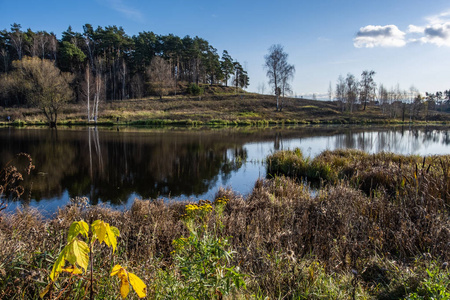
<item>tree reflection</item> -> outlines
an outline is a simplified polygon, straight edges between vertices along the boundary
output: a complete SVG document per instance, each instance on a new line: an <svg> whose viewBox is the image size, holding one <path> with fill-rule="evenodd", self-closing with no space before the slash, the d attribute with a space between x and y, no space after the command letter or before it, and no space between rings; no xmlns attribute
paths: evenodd
<svg viewBox="0 0 450 300"><path fill-rule="evenodd" d="M216 182L220 175L225 178L241 167L247 156L246 150L239 144L214 135L209 136L174 134L156 134L146 135L130 133L99 131L95 127L80 131L62 131L56 135L54 131L34 131L34 135L18 135L0 136L9 146L9 152L29 152L36 163L36 171L28 182L30 188L33 181L32 197L37 200L60 197L66 189L71 197L87 195L93 204L106 201L116 204L125 203L134 193L146 198L154 198L160 196L200 195L207 192Z"/></svg>
<svg viewBox="0 0 450 300"><path fill-rule="evenodd" d="M145 198L168 197L197 197L209 192L220 183L225 185L231 180L234 173L241 171L249 156L253 159L255 155L247 153L247 144L267 142L271 149L267 149L268 153L284 148L293 141L300 142L319 143L322 135L328 143L323 147L338 148L358 148L369 152L390 151L400 153L414 153L425 146L450 145L450 137L449 130L441 128L415 128L393 127L381 128L329 126L331 127L313 127L262 129L251 128L236 130L229 129L215 130L211 129L194 131L184 130L154 130L142 132L134 131L99 130L93 127L76 130L45 130L4 128L0 130L0 163L3 165L19 152L25 152L30 154L36 167L30 177L25 180L24 185L31 193L31 198L40 201L55 198L62 198L66 191L70 197L87 196L94 204L101 201L116 204L125 203L135 195Z"/></svg>

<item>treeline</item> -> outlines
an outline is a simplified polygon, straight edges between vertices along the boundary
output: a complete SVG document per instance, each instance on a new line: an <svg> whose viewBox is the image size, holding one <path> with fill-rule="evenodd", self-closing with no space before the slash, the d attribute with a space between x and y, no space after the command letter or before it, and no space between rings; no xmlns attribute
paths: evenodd
<svg viewBox="0 0 450 300"><path fill-rule="evenodd" d="M417 119L421 113L428 119L430 110L441 111L450 111L450 90L446 90L442 92L420 94L417 88L412 85L408 90L402 89L397 85L389 88L382 84L377 85L374 79L375 71L371 70L366 70L361 73L361 78L359 79L349 72L345 78L342 75L338 77L334 91L330 82L328 93L330 100L334 98L338 103L342 111L352 112L360 107L364 110L368 104L376 105L380 106L383 113L387 116L393 118L397 118L401 117L404 121L405 117L412 119Z"/></svg>
<svg viewBox="0 0 450 300"><path fill-rule="evenodd" d="M24 32L19 24L13 24L10 29L0 31L0 54L2 61L0 68L1 73L8 74L14 70L14 61L20 61L25 57L36 57L42 60L50 60L63 72L70 72L75 77L71 84L77 102L96 97L108 100L117 100L131 98L139 98L152 94L165 95L169 90L175 93L178 82L228 85L229 81L237 87L246 88L249 83L248 75L239 62L233 59L226 49L219 55L217 50L203 38L186 36L181 38L172 34L166 35L158 35L152 32L145 31L133 36L127 35L122 27L110 26L95 28L89 24L83 25L83 32L74 32L70 25L59 40L53 32L25 30ZM27 99L23 97L12 97L3 89L0 105L26 105Z"/></svg>

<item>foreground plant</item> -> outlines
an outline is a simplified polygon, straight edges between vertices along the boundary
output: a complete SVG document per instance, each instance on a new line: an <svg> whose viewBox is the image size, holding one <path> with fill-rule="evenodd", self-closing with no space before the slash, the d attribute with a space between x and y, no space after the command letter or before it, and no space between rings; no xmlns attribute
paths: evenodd
<svg viewBox="0 0 450 300"><path fill-rule="evenodd" d="M450 291L449 293L450 285L450 275L449 273L439 269L438 266L430 269L428 267L426 270L428 277L422 281L417 291L412 293L406 298L407 300L428 299L450 299Z"/></svg>
<svg viewBox="0 0 450 300"><path fill-rule="evenodd" d="M11 196L15 198L19 198L23 194L25 190L21 183L23 181L23 177L22 173L29 175L30 173L35 167L32 162L32 159L30 155L26 153L18 153L15 158L14 164L12 160L7 163L0 171L0 212L8 207L7 200L8 196ZM22 162L22 171L20 171L18 167L15 166L15 164L21 165L20 159L25 161Z"/></svg>
<svg viewBox="0 0 450 300"><path fill-rule="evenodd" d="M93 299L94 295L93 285L94 281L93 262L93 248L96 241L100 244L105 243L108 247L112 247L113 253L115 252L117 245L117 238L120 234L119 230L115 227L111 226L107 223L100 220L96 220L92 224L89 231L89 226L86 222L82 221L73 222L70 226L66 245L60 253L53 267L50 275L51 283L40 293L41 299L49 292L60 273L64 272L70 274L70 279L68 284L60 292L60 296L73 282L71 277L76 276L81 280L85 280L89 282L90 299ZM123 298L127 297L131 285L141 299L146 296L146 286L142 280L132 273L127 271L121 265L115 265L112 270L111 276L117 275L121 281L120 284L120 293ZM87 271L90 264L90 276L83 276ZM81 234L86 240L86 242L78 238Z"/></svg>
<svg viewBox="0 0 450 300"><path fill-rule="evenodd" d="M210 299L222 299L222 297L234 292L245 285L243 278L243 274L239 273L239 268L235 266L229 266L232 262L234 251L229 250L230 246L227 238L221 238L217 236L215 229L216 225L221 226L221 215L228 199L222 198L215 205L216 210L217 222L212 230L209 229L206 222L211 216L213 209L212 204L208 201L202 201L197 204L190 204L185 207L186 214L184 216L183 220L186 226L189 230L189 236L177 238L173 242L174 250L172 253L174 264L172 271L160 273L161 284L156 287L157 292L155 298Z"/></svg>

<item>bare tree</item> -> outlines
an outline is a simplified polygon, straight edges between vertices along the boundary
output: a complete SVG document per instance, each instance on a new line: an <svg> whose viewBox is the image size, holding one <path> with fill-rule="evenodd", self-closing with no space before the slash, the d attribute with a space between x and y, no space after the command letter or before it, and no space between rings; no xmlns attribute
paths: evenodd
<svg viewBox="0 0 450 300"><path fill-rule="evenodd" d="M378 96L379 102L381 106L383 114L384 112L385 114L389 105L389 99L388 94L389 94L387 90L382 83L380 86L378 90Z"/></svg>
<svg viewBox="0 0 450 300"><path fill-rule="evenodd" d="M358 96L358 86L359 86L358 82L353 74L348 73L345 81L346 83L346 101L350 112L353 112L354 105L356 104Z"/></svg>
<svg viewBox="0 0 450 300"><path fill-rule="evenodd" d="M89 63L86 66L85 72L84 79L81 85L81 92L85 98L87 111L87 118L88 122L90 122L92 118L91 112L95 111L94 110L93 108L91 111L91 103L92 95L96 94L95 93L94 91L95 85L95 79L91 71L91 69Z"/></svg>
<svg viewBox="0 0 450 300"><path fill-rule="evenodd" d="M41 58L44 59L45 57L45 53L47 48L47 44L49 44L50 39L48 33L41 31L39 31L34 38L34 40L36 40L39 50L41 53Z"/></svg>
<svg viewBox="0 0 450 300"><path fill-rule="evenodd" d="M40 109L44 114L48 120L50 127L56 127L58 113L67 102L73 98L73 93L69 85L73 80L73 75L68 73L63 73L49 60L42 60L36 57L25 57L21 60L13 61L13 66L17 74L21 81L21 85L25 90L28 101Z"/></svg>
<svg viewBox="0 0 450 300"><path fill-rule="evenodd" d="M93 108L91 112L94 120L96 123L98 119L98 114L99 104L101 100L106 94L106 83L103 89L102 86L104 81L103 78L103 71L104 69L103 64L103 60L99 59L95 59L95 67L94 88L94 99Z"/></svg>
<svg viewBox="0 0 450 300"><path fill-rule="evenodd" d="M276 106L277 111L281 111L281 107L279 101L279 97L282 92L282 87L286 88L289 80L293 78L293 74L295 70L294 66L287 63L288 54L284 52L284 48L278 44L276 45L272 45L269 49L269 53L265 57L265 62L264 67L267 71L266 75L269 77L269 83L273 88L276 98L277 108Z"/></svg>
<svg viewBox="0 0 450 300"><path fill-rule="evenodd" d="M147 70L147 75L149 76L151 85L154 91L158 94L161 100L163 96L168 94L169 89L174 86L174 78L173 78L170 65L162 58L156 55L152 60Z"/></svg>
<svg viewBox="0 0 450 300"><path fill-rule="evenodd" d="M336 100L340 102L341 107L341 111L344 111L346 106L346 85L345 80L341 74L338 78L338 80L336 86Z"/></svg>
<svg viewBox="0 0 450 300"><path fill-rule="evenodd" d="M375 94L376 84L373 78L373 77L376 73L372 70L370 71L367 70L363 71L361 75L360 88L360 101L364 103L364 107L363 110L367 109L366 108L367 102L371 101L375 98Z"/></svg>
<svg viewBox="0 0 450 300"><path fill-rule="evenodd" d="M292 92L292 88L289 82L293 77L295 72L295 68L294 65L292 65L286 64L281 73L281 87L282 97L280 111L282 110L283 106L283 102L285 97L285 93L289 93Z"/></svg>
<svg viewBox="0 0 450 300"><path fill-rule="evenodd" d="M58 41L55 34L54 33L50 33L50 36L48 37L49 41L49 49L51 56L50 56L53 61L56 61L57 57L58 47Z"/></svg>
<svg viewBox="0 0 450 300"><path fill-rule="evenodd" d="M259 83L258 87L258 91L260 94L264 94L265 90L265 83L263 82L261 83Z"/></svg>
<svg viewBox="0 0 450 300"><path fill-rule="evenodd" d="M328 91L328 95L330 102L333 98L333 91L331 81L329 83Z"/></svg>
<svg viewBox="0 0 450 300"><path fill-rule="evenodd" d="M13 46L17 53L18 59L21 60L23 55L24 38L24 34L21 30L21 25L14 23L11 27L11 31L9 34L9 38L12 46Z"/></svg>
<svg viewBox="0 0 450 300"><path fill-rule="evenodd" d="M417 93L418 95L418 89L413 85L411 85L409 89L410 95L410 121L411 123L414 112L414 98L415 100Z"/></svg>

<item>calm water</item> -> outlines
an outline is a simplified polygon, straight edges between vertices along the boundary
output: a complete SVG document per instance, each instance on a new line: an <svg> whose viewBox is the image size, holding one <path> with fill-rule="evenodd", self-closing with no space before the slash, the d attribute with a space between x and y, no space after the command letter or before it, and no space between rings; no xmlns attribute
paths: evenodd
<svg viewBox="0 0 450 300"><path fill-rule="evenodd" d="M407 154L429 155L436 154L450 154L450 130L446 127L411 128L407 127L371 127L320 126L311 127L256 129L252 128L238 129L206 129L202 130L178 129L148 129L144 130L124 128L106 129L87 128L75 129L32 129L0 128L0 165L4 166L16 153L23 152L31 154L36 168L31 176L26 177L24 184L28 189L23 200L9 203L8 211L13 211L19 204L37 207L48 215L76 196L87 196L92 204L106 202L117 208L128 207L135 198L151 199L159 197L177 199L211 199L220 187L229 187L242 194L250 193L257 178L266 176L263 161L267 155L279 150L301 148L305 154L312 157L327 149L346 148L357 148L371 153L385 151Z"/></svg>

